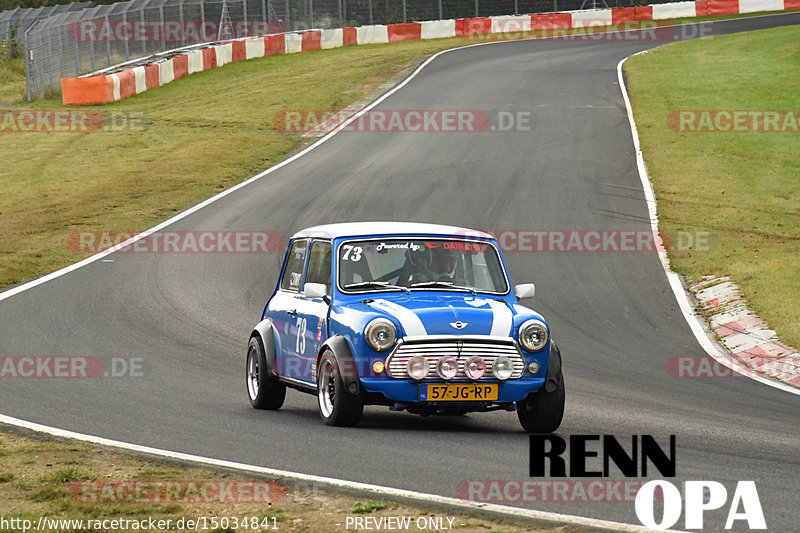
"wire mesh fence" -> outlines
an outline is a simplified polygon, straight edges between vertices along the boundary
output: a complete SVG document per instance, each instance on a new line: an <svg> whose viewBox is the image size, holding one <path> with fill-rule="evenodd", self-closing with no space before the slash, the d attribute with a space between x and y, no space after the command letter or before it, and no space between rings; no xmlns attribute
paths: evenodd
<svg viewBox="0 0 800 533"><path fill-rule="evenodd" d="M24 51L29 100L42 96L49 90L59 90L62 78L82 75L155 54L198 43L288 31L402 22L571 10L596 7L623 7L653 3L652 0L132 0L106 5L68 4L36 9L17 9L0 13L0 41L5 41L9 50Z"/></svg>
<svg viewBox="0 0 800 533"><path fill-rule="evenodd" d="M24 32L34 21L46 18L61 13L69 11L79 11L94 5L94 2L76 2L65 4L35 8L16 8L11 10L0 12L0 42L4 42L9 53L17 53L22 46L16 46L20 41L21 36Z"/></svg>

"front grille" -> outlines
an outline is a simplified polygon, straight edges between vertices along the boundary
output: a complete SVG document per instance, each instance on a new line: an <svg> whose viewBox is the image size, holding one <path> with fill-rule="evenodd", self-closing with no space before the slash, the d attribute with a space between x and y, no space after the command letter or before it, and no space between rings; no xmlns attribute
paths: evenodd
<svg viewBox="0 0 800 533"><path fill-rule="evenodd" d="M506 356L511 359L514 370L510 379L518 379L523 375L525 368L525 361L513 340L508 338L482 337L447 337L438 338L406 338L402 339L387 358L386 366L390 375L394 378L409 378L406 369L408 360L416 355L424 356L429 364L429 373L427 378L438 378L435 368L439 359L448 356L458 357L458 372L455 379L467 379L464 373L464 366L467 359L471 356L477 355L483 357L486 364L486 370L482 379L494 379L492 372L492 366L495 360L501 356Z"/></svg>

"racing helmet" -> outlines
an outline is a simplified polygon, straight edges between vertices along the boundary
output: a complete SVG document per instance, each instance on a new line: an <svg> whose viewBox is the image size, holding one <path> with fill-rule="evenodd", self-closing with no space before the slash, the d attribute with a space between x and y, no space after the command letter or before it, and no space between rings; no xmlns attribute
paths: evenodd
<svg viewBox="0 0 800 533"><path fill-rule="evenodd" d="M429 268L430 272L438 279L445 278L453 278L457 267L458 259L458 255L456 251L448 248L442 247L430 250L432 256Z"/></svg>

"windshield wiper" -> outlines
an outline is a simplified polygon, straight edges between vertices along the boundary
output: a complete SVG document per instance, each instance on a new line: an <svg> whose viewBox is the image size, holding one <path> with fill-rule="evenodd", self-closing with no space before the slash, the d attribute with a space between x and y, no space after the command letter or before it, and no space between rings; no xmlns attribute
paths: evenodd
<svg viewBox="0 0 800 533"><path fill-rule="evenodd" d="M344 286L344 289L374 288L384 288L401 290L410 293L409 288L391 284L387 282L373 281L363 281L365 282L352 283Z"/></svg>
<svg viewBox="0 0 800 533"><path fill-rule="evenodd" d="M426 282L422 282L416 283L410 285L411 288L438 287L446 287L451 289L464 290L470 292L474 295L476 295L476 290L471 287L460 286L456 285L452 282L444 281L430 281Z"/></svg>

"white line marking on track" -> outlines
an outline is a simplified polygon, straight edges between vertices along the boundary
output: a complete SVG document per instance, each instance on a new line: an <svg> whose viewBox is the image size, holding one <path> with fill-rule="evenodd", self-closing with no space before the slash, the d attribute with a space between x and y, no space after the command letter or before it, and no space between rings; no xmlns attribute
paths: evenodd
<svg viewBox="0 0 800 533"><path fill-rule="evenodd" d="M752 370L738 363L722 352L710 338L704 329L700 319L695 313L685 291L678 275L671 269L666 250L662 249L657 252L668 281L685 319L696 338L707 354L726 367L756 381L795 395L800 395L800 389L795 388L778 381L767 379L753 374ZM658 221L656 201L647 169L643 159L643 155L629 97L625 83L622 68L628 57L621 59L617 66L618 81L626 107L635 149L638 171L644 192L652 229L654 233L658 231ZM633 55L642 55L643 51Z"/></svg>
<svg viewBox="0 0 800 533"><path fill-rule="evenodd" d="M0 415L0 423L16 426L51 435L119 449L214 467L254 473L301 482L323 484L331 488L362 490L382 495L405 499L414 502L442 505L457 509L468 514L476 509L518 518L550 523L567 524L584 527L622 532L650 532L651 530L642 526L575 516L466 500L370 484L287 471L165 450L73 432ZM663 530L672 533L682 533L672 530Z"/></svg>
<svg viewBox="0 0 800 533"><path fill-rule="evenodd" d="M646 527L571 515L565 515L479 502L467 502L452 498L407 490L297 473L163 450L68 431L13 418L0 414L0 422L44 433L127 450L212 466L283 477L295 480L323 483L333 488L337 487L366 490L411 501L436 503L462 509L466 513L476 509L532 520L623 532L648 532ZM101 259L137 241L194 213L216 201L285 166L323 144L342 129L409 83L429 64L439 56L460 49L499 43L490 41L442 51L427 59L403 81L346 121L338 128L321 138L313 144L289 158L235 186L214 196L119 244L74 264L42 277L0 293L0 301L64 275Z"/></svg>
<svg viewBox="0 0 800 533"><path fill-rule="evenodd" d="M478 502L466 502L452 498L400 489L278 470L158 449L72 432L17 419L0 414L0 422L56 436L133 451L201 464L263 474L286 477L294 480L324 483L332 487L353 488L419 501L438 503L463 508L464 512L479 509L528 519L564 523L580 526L626 532L648 532L645 527L577 516L543 512ZM99 260L141 239L190 215L245 186L287 165L321 145L342 129L409 83L424 68L439 56L452 51L479 46L500 44L504 41L491 41L441 51L428 58L403 81L346 121L339 127L303 150L270 168L208 199L121 243L74 264L0 293L1 301ZM664 268L671 286L688 323L700 343L712 357L720 361L716 348L705 335L700 324L694 314L677 276L669 268L667 263ZM617 66L619 81L625 102L632 131L640 173L651 216L651 225L656 230L655 202L642 157L629 99L624 85L621 70L624 59ZM785 385L758 378L752 378L774 387L796 394L800 392ZM723 358L722 363L729 365Z"/></svg>

